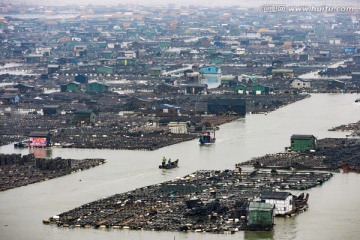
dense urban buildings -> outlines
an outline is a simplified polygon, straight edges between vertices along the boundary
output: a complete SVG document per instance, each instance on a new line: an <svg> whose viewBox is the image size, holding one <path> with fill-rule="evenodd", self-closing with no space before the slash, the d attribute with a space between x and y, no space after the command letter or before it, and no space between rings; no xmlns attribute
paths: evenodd
<svg viewBox="0 0 360 240"><path fill-rule="evenodd" d="M277 123L272 119L256 126L247 123L253 121L252 115L265 116L293 103L298 104L319 95L334 96L356 96L360 89L360 13L357 7L345 6L332 10L294 10L288 5L265 5L255 8L219 6L170 5L154 6L129 5L101 6L91 5L45 6L0 2L0 149L15 151L30 151L30 155L0 153L1 191L73 173L71 182L72 192L81 191L95 169L106 169L93 185L109 179L124 168L121 193L99 200L84 198L90 203L77 207L78 201L66 206L75 209L51 216L42 216L45 224L54 223L62 227L210 232L215 233L234 233L240 230L271 230L274 225L274 215L292 215L306 211L309 194L289 192L309 189L321 185L341 169L346 172L359 171L360 163L357 159L358 140L342 138L320 138L301 123L289 122L283 117L283 128L269 135L272 143L259 140L254 144L247 143L271 130ZM219 151L221 144L230 134L218 135L225 123L234 123L232 131L247 135L234 140L232 150L222 154L222 167L228 168L227 156L237 157L251 148L256 159L232 160L234 169L204 170L210 162L190 163L212 158L212 153ZM200 150L189 155L188 149L182 149L174 167L168 155L168 148L203 136L215 147L201 146ZM258 153L268 145L282 141L282 133L289 129L302 129L288 135L287 145L281 147L285 152L259 157ZM327 127L335 131L352 131L347 137L360 136L359 123ZM143 160L154 156L159 159L162 175L153 177L154 173ZM125 150L138 155L118 169L113 168L115 154L119 161L126 155ZM88 158L79 162L66 154L85 157L87 151L105 156ZM309 120L315 115L310 104L302 112ZM178 176L165 174L183 165L185 170ZM145 175L146 186L128 182ZM96 166L87 176L74 173ZM324 100L346 112L349 108ZM338 117L334 107L329 119ZM62 157L52 157L52 149L58 154ZM68 186L60 185L59 192L64 191ZM350 106L356 108L359 98ZM98 185L106 190L105 182ZM256 129L266 129L257 134ZM314 126L322 125L314 120ZM112 188L107 194L115 194Z"/></svg>

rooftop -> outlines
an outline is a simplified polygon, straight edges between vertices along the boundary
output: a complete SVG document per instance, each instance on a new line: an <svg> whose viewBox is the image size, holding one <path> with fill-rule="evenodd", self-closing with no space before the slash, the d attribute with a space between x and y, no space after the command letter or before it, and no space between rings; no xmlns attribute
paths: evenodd
<svg viewBox="0 0 360 240"><path fill-rule="evenodd" d="M289 196L292 194L288 192L270 192L268 193L262 194L260 198L263 199L271 199L280 200L284 200Z"/></svg>

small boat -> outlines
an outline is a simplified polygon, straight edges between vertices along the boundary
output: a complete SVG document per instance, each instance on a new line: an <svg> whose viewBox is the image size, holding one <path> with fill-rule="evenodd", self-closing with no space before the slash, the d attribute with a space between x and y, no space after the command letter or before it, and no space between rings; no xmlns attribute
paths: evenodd
<svg viewBox="0 0 360 240"><path fill-rule="evenodd" d="M207 132L207 133L201 136L200 135L199 141L201 145L206 144L208 144L215 143L216 139L215 135L215 131L214 129L213 134L211 132Z"/></svg>
<svg viewBox="0 0 360 240"><path fill-rule="evenodd" d="M22 141L21 141L14 143L14 147L17 148L24 148L29 147L30 141L28 140L24 140Z"/></svg>
<svg viewBox="0 0 360 240"><path fill-rule="evenodd" d="M61 147L64 148L72 148L74 145L74 143L65 143L65 142L61 144Z"/></svg>
<svg viewBox="0 0 360 240"><path fill-rule="evenodd" d="M170 161L170 164L169 162L165 164L166 163L162 163L162 165L159 165L159 169L170 169L178 167L178 165L179 159L178 159L173 162Z"/></svg>

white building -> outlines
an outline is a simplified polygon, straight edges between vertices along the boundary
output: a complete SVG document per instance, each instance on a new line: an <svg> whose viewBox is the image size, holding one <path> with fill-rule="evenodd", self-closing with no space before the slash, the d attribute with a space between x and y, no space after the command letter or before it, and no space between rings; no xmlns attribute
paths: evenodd
<svg viewBox="0 0 360 240"><path fill-rule="evenodd" d="M273 204L275 205L275 215L284 215L292 213L295 209L295 205L294 201L293 196L291 193L287 192L269 192L271 193L262 194L260 198L262 202Z"/></svg>
<svg viewBox="0 0 360 240"><path fill-rule="evenodd" d="M329 39L329 44L334 45L340 45L341 43L341 39L333 38L331 39Z"/></svg>
<svg viewBox="0 0 360 240"><path fill-rule="evenodd" d="M300 89L307 88L311 88L311 81L301 79L297 78L298 79L294 79L291 83L291 88Z"/></svg>
<svg viewBox="0 0 360 240"><path fill-rule="evenodd" d="M187 123L185 122L169 122L168 126L171 133L178 134L186 134L188 133L187 128Z"/></svg>
<svg viewBox="0 0 360 240"><path fill-rule="evenodd" d="M237 55L242 55L246 53L246 52L245 48L236 48L235 53Z"/></svg>

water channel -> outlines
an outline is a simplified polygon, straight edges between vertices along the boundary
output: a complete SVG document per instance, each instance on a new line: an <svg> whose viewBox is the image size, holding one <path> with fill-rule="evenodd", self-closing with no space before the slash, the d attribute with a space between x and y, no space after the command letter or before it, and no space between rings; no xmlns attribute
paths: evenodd
<svg viewBox="0 0 360 240"><path fill-rule="evenodd" d="M217 134L217 144L201 147L196 140L186 142L153 151L101 150L52 148L53 149L36 149L36 154L42 156L80 159L85 158L105 158L107 163L99 167L59 178L6 191L0 193L0 239L8 240L69 239L141 239L145 240L194 239L324 239L358 239L360 232L360 191L358 185L360 174L338 174L322 186L310 190L309 211L292 218L276 218L274 231L268 232L240 232L233 235L218 235L203 233L157 232L147 231L78 229L64 229L42 224L42 220L103 197L180 177L200 169L232 169L236 163L242 162L257 156L283 151L290 143L290 135L295 134L314 134L317 138L334 137L345 137L346 133L328 132L331 127L360 120L360 105L354 102L359 96L355 94L315 94L310 98L297 102L265 115L248 115L244 118L221 126ZM162 171L157 168L163 156L180 159L180 167L169 171ZM12 145L0 147L0 153L29 153L29 149L14 149Z"/></svg>

